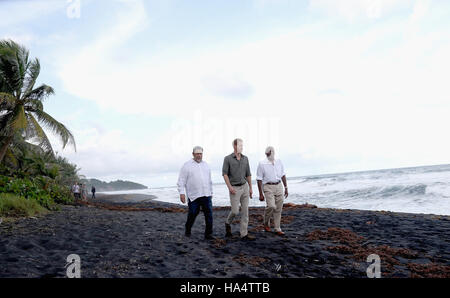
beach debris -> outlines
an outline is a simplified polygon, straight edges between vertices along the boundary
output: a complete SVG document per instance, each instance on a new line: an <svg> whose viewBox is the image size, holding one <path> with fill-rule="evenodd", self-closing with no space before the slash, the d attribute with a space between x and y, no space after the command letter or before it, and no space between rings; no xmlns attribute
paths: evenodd
<svg viewBox="0 0 450 298"><path fill-rule="evenodd" d="M216 238L216 239L212 241L212 245L216 248L221 248L225 246L226 245L226 241L224 239Z"/></svg>
<svg viewBox="0 0 450 298"><path fill-rule="evenodd" d="M418 264L410 263L407 265L410 270L410 277L413 278L450 278L450 266L444 265L440 265L435 263L425 264Z"/></svg>
<svg viewBox="0 0 450 298"><path fill-rule="evenodd" d="M284 205L283 203L283 208L288 209L314 209L318 207L315 205L310 204L306 203L302 204L286 203Z"/></svg>
<svg viewBox="0 0 450 298"><path fill-rule="evenodd" d="M396 248L386 245L374 246L368 245L370 241L363 242L365 238L351 231L335 227L331 227L326 231L315 230L307 235L307 240L311 241L316 240L328 240L340 244L333 246L327 246L325 249L332 252L351 256L354 259L363 263L367 257L372 254L379 255L383 262L384 274L394 274L394 265L399 265L400 261L395 258L396 256L408 259L414 259L418 257L418 253L414 251L404 248ZM416 270L417 274L425 274L422 272L435 272L433 267L428 267L424 269L413 265Z"/></svg>

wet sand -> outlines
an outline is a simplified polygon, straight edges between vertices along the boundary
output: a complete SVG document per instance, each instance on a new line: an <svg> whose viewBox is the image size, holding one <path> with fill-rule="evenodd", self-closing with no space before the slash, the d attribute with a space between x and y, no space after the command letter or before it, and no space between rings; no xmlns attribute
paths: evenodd
<svg viewBox="0 0 450 298"><path fill-rule="evenodd" d="M35 218L29 218L0 223L0 277L66 277L66 259L69 254L78 254L81 259L81 276L85 278L96 277L223 277L231 278L250 277L272 278L277 277L345 277L366 278L367 256L373 252L381 256L381 277L450 277L450 217L430 215L350 210L323 209L312 206L284 205L282 228L287 234L283 237L262 230L263 208L250 208L249 231L257 240L245 242L239 238L239 228L238 219L232 226L234 237L224 238L224 223L230 207L214 207L214 235L217 240L203 240L204 218L201 212L198 216L190 238L183 236L188 207L154 201L155 196L143 195L111 195L97 194L97 198L84 205L76 206L62 206L62 210Z"/></svg>

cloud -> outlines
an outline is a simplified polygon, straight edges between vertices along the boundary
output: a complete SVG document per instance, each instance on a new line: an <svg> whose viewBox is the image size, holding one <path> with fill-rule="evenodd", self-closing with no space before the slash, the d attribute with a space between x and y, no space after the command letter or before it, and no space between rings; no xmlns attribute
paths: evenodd
<svg viewBox="0 0 450 298"><path fill-rule="evenodd" d="M413 1L409 0L309 0L309 6L310 10L324 13L330 16L341 18L349 22L352 22L363 19L377 19L401 9L410 8Z"/></svg>
<svg viewBox="0 0 450 298"><path fill-rule="evenodd" d="M238 99L247 98L252 94L253 90L252 86L246 81L239 77L239 74L234 74L230 75L219 73L221 74L214 74L203 78L203 82L206 89L214 95L218 96L222 96L230 98L234 98Z"/></svg>
<svg viewBox="0 0 450 298"><path fill-rule="evenodd" d="M127 2L126 9L118 13L117 26L99 34L98 39L82 46L80 53L73 55L71 61L60 60L60 76L67 91L75 96L91 100L104 109L111 109L123 114L174 117L173 127L153 140L135 140L127 138L126 132L105 131L96 135L96 147L89 147L95 141L81 141L79 157L72 157L95 175L168 172L176 171L181 163L189 157L193 145L201 145L210 152L209 158L218 169L223 156L231 150L230 141L235 137L243 137L252 159L257 161L266 145L277 140L280 156L292 156L292 161L304 160L310 168L344 169L343 164L376 167L443 163L447 162L450 143L438 135L442 127L449 127L448 87L445 79L450 66L448 56L450 46L447 27L436 27L427 31L421 24L434 18L429 7L418 2L413 10L405 1L379 1L379 14L367 15L369 1L313 1L310 8L329 13L333 11L350 20L361 18L381 18L403 7L410 17L383 20L356 33L334 35L332 30L341 20L318 21L277 35L269 35L259 40L219 47L210 46L207 51L183 51L166 47L163 53L158 51L139 54L126 45L146 26L147 15L141 1ZM115 58L117 53L127 56L127 63ZM237 102L233 98L246 99ZM90 134L81 130L79 134Z"/></svg>
<svg viewBox="0 0 450 298"><path fill-rule="evenodd" d="M9 29L15 26L20 25L33 20L44 17L57 11L61 11L62 14L65 13L65 9L67 5L65 1L61 1L44 0L40 1L0 1L0 20L2 20L0 23L0 29L5 28Z"/></svg>

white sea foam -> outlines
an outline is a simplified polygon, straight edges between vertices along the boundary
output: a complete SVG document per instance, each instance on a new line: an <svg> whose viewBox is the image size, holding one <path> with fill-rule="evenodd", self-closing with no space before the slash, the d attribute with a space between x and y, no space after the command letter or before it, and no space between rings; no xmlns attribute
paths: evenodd
<svg viewBox="0 0 450 298"><path fill-rule="evenodd" d="M298 204L307 203L313 204L319 207L344 209L381 210L397 212L420 213L446 215L450 215L450 165L420 167L349 173L301 177L289 179L288 183L290 196L284 201ZM151 194L157 196L157 200L172 203L180 203L176 187L167 187L142 190L135 190L107 193L138 193ZM224 184L214 185L213 206L229 206L228 190ZM250 206L264 206L265 202L259 202L256 182L253 186L254 193L253 198L250 202Z"/></svg>

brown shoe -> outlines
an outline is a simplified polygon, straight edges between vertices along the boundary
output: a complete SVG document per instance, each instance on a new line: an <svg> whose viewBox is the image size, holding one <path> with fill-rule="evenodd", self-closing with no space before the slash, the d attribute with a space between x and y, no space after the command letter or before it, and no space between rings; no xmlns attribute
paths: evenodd
<svg viewBox="0 0 450 298"><path fill-rule="evenodd" d="M275 233L279 236L284 236L285 234L285 233L281 231L278 231Z"/></svg>
<svg viewBox="0 0 450 298"><path fill-rule="evenodd" d="M241 240L255 240L255 237L253 236L251 236L247 234L246 236L242 237L241 236Z"/></svg>
<svg viewBox="0 0 450 298"><path fill-rule="evenodd" d="M264 226L264 230L267 232L272 232L271 228L268 226Z"/></svg>
<svg viewBox="0 0 450 298"><path fill-rule="evenodd" d="M231 226L229 224L225 223L226 235L224 236L228 237L232 237Z"/></svg>

